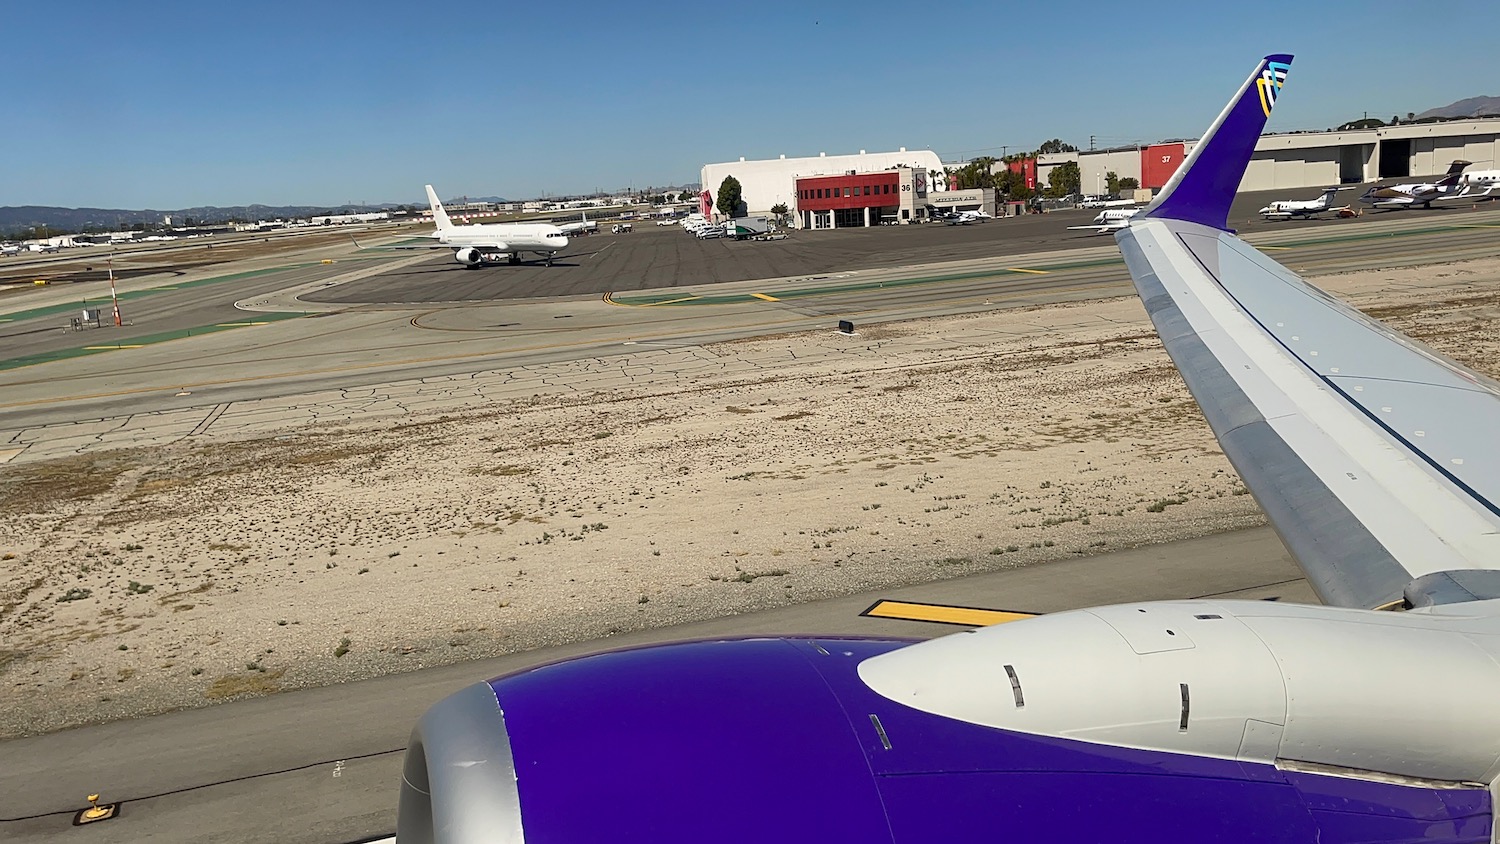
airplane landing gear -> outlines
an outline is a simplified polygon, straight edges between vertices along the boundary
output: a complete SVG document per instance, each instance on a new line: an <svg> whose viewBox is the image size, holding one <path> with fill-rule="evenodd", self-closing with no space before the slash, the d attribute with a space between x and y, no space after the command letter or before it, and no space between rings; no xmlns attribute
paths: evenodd
<svg viewBox="0 0 1500 844"><path fill-rule="evenodd" d="M520 259L519 254L515 253L509 253L507 257L508 257L508 264L515 265L520 263Z"/></svg>
<svg viewBox="0 0 1500 844"><path fill-rule="evenodd" d="M556 253L548 253L546 259L546 266L550 267L552 266L553 256Z"/></svg>

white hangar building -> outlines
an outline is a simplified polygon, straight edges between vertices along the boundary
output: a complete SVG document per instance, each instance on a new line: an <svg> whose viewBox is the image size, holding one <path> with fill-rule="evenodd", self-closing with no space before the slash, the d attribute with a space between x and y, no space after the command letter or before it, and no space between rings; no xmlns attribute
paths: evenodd
<svg viewBox="0 0 1500 844"><path fill-rule="evenodd" d="M903 146L898 151L841 155L828 155L821 153L815 157L788 158L784 156L766 160L747 160L743 158L736 162L705 164L701 170L701 187L716 199L719 187L727 176L733 176L741 183L743 200L749 215L769 215L771 207L783 203L790 209L797 209L796 179L814 176L830 176L888 170L901 167L932 172L943 172L943 164L935 152L928 150L909 151Z"/></svg>

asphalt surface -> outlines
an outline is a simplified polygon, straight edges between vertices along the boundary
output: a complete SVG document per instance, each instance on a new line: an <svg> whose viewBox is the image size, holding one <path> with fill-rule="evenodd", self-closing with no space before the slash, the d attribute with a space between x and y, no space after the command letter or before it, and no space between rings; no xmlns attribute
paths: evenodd
<svg viewBox="0 0 1500 844"><path fill-rule="evenodd" d="M903 252L944 263L859 269L773 279L699 284L662 290L541 298L496 298L518 290L517 272L569 272L565 267L499 267L471 272L439 256L405 252L391 257L356 251L348 244L283 259L260 275L213 275L191 288L138 282L141 299L125 299L128 325L75 333L60 328L75 309L65 300L91 285L73 285L0 302L0 431L151 412L213 407L230 403L626 354L644 347L685 346L776 333L833 327L842 318L862 324L1132 293L1112 238L1073 234L1053 214L963 227L929 226L798 234L824 256L838 254L849 243L877 246L880 235L945 239L923 253ZM1500 211L1447 209L1433 212L1388 212L1354 220L1265 224L1245 236L1293 270L1308 276L1494 255L1500 242ZM452 295L452 284L471 284L472 301L368 304L309 302L312 294L384 286L383 298ZM957 243L988 253L1005 244L1011 223L1053 239L1066 248L953 262ZM680 231L593 236L589 244L620 243L616 252L646 260L658 244L703 245ZM733 256L778 243L738 242L717 261L703 256L678 267L741 266ZM892 263L887 251L860 248L851 254L868 264ZM49 296L53 311L41 313L23 306ZM193 352L185 354L176 338L190 334ZM598 281L579 268L581 283Z"/></svg>
<svg viewBox="0 0 1500 844"><path fill-rule="evenodd" d="M785 240L767 241L700 240L677 227L662 227L646 222L627 234L602 233L572 238L568 249L549 266L540 261L466 268L451 260L447 252L436 251L431 261L373 278L303 295L304 301L353 305L381 303L431 304L583 296L763 279L812 279L840 272L863 271L940 262L976 260L1110 244L1110 238L1086 231L1069 231L1068 226L1087 225L1098 211L1078 209L1008 218L968 225L933 224L810 231L787 230ZM1240 195L1232 207L1229 222L1243 235L1282 234L1311 226L1332 230L1388 217L1437 223L1463 218L1469 206L1367 213L1362 218L1264 221L1255 212L1273 199L1302 198L1299 191L1271 191Z"/></svg>

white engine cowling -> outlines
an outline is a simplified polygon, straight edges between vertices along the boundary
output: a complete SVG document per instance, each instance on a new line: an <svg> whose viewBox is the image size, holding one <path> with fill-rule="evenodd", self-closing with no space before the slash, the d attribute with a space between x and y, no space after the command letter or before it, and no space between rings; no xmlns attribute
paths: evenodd
<svg viewBox="0 0 1500 844"><path fill-rule="evenodd" d="M459 249L454 252L454 259L458 262L470 267L475 267L480 265L483 261L483 257L479 250L471 247L467 247Z"/></svg>

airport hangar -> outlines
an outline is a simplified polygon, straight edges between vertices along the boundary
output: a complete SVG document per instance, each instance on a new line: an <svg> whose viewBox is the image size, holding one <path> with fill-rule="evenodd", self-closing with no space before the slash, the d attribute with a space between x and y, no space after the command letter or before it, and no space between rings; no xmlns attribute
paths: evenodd
<svg viewBox="0 0 1500 844"><path fill-rule="evenodd" d="M1434 122L1408 123L1367 129L1269 134L1262 136L1239 188L1241 192L1281 189L1308 189L1373 182L1393 178L1421 179L1443 174L1454 159L1473 162L1477 169L1492 169L1500 159L1500 118L1477 118ZM1070 160L1079 163L1081 192L1104 194L1105 174L1112 170L1119 178L1136 177L1142 189L1160 189L1196 143L1189 140L1103 150L1043 155L1038 160L1038 182L1045 185L1052 168Z"/></svg>
<svg viewBox="0 0 1500 844"><path fill-rule="evenodd" d="M943 164L935 152L928 150L909 151L904 147L895 152L846 155L750 160L705 165L700 172L703 188L712 198L727 175L739 180L746 214L767 216L778 203L792 210L796 227L817 229L870 226L882 223L917 222L928 218L932 213L976 209L995 214L995 194L992 189L948 190Z"/></svg>
<svg viewBox="0 0 1500 844"><path fill-rule="evenodd" d="M771 159L708 164L701 169L701 185L713 197L726 175L740 180L746 213L767 216L774 205L786 204L799 228L828 228L918 221L934 210L963 210L978 208L996 214L993 192L945 190L944 165L934 151L901 149L895 152ZM1423 178L1442 174L1453 160L1469 160L1479 169L1493 169L1500 160L1500 118L1479 118L1405 124L1366 129L1262 135L1239 189L1243 192L1276 189L1310 189L1396 178ZM1103 150L1041 155L1036 166L1036 184L1045 186L1052 168L1069 161L1079 164L1081 192L1104 194L1106 172L1136 179L1145 190L1161 189L1196 142L1173 141Z"/></svg>

